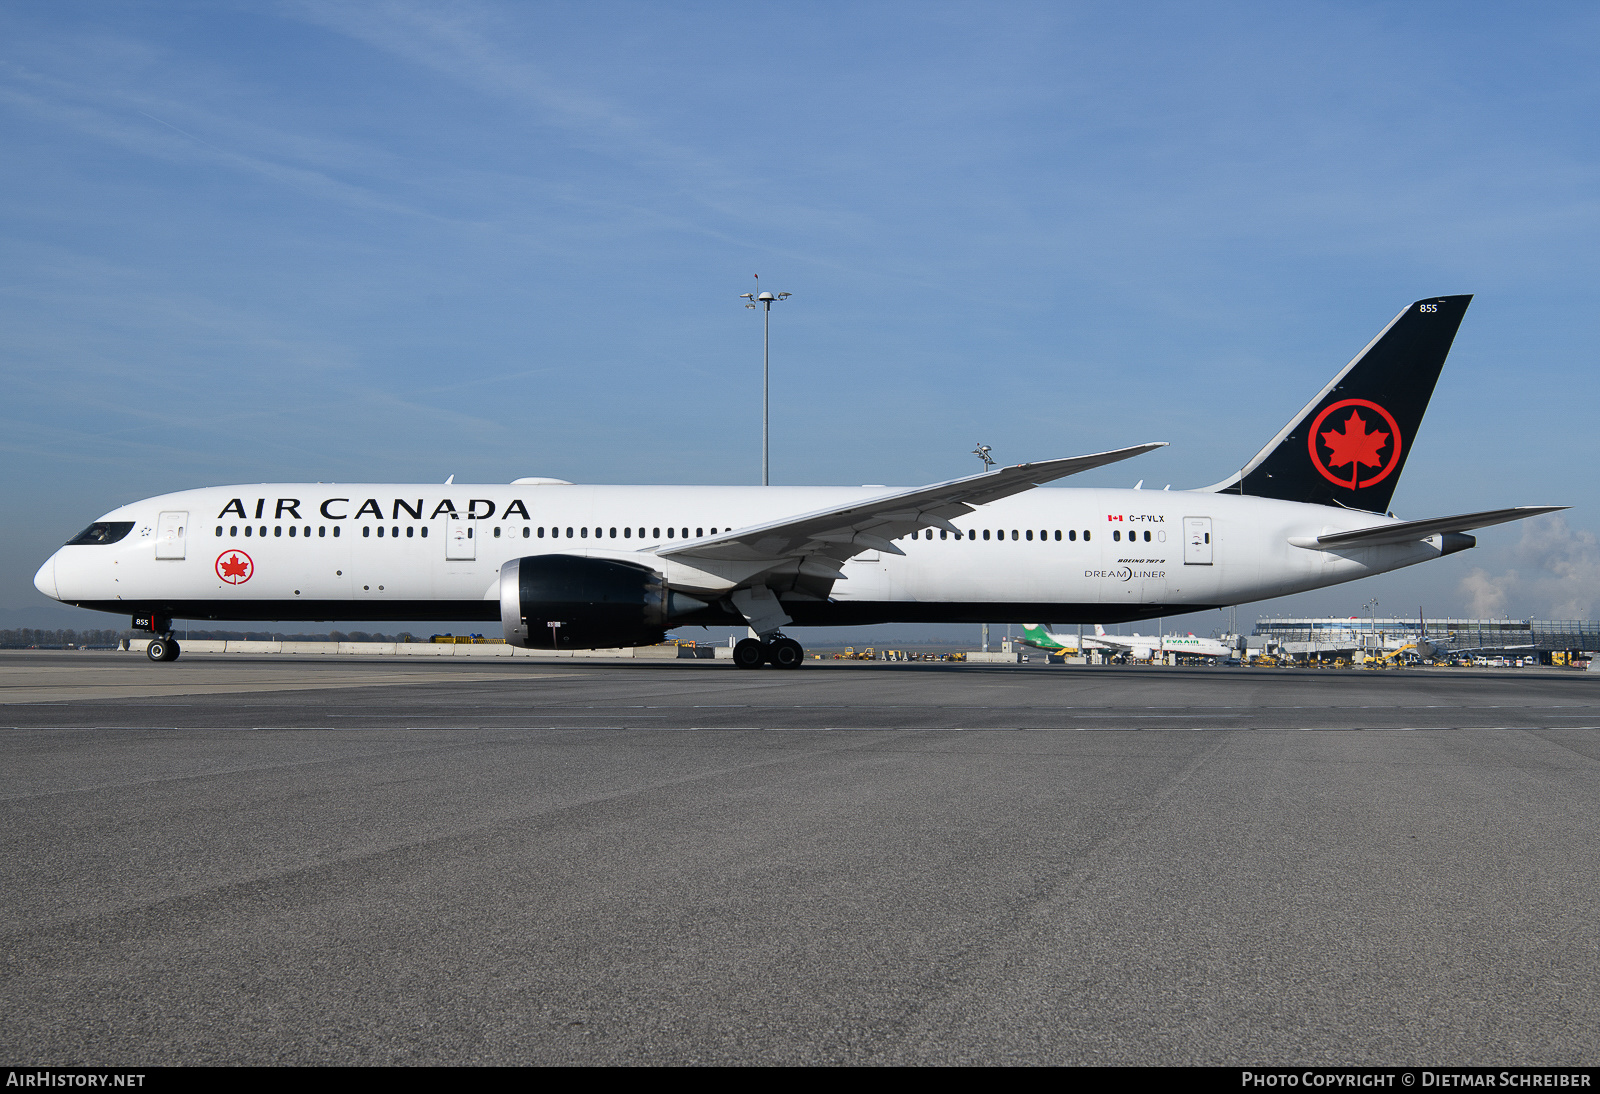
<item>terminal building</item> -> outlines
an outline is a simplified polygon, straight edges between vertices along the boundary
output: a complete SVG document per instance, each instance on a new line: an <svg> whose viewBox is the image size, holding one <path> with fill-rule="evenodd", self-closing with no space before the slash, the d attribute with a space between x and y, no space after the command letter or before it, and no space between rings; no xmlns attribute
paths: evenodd
<svg viewBox="0 0 1600 1094"><path fill-rule="evenodd" d="M1266 617L1256 621L1252 643L1294 657L1334 656L1351 651L1375 652L1400 650L1411 645L1421 657L1533 657L1546 664L1600 651L1600 622L1581 620L1344 617L1312 618Z"/></svg>

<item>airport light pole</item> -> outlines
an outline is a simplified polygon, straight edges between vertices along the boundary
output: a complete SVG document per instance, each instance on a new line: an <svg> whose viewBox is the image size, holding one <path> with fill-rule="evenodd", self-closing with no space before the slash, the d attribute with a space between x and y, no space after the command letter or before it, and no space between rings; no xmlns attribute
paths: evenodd
<svg viewBox="0 0 1600 1094"><path fill-rule="evenodd" d="M759 275L754 275L756 280L756 292L741 294L741 298L747 301L745 307L751 309L761 307L764 312L763 374L763 404L762 415L763 421L762 444L762 486L769 486L769 438L770 356L770 311L773 303L789 298L792 294L787 292L775 293L761 290L759 284Z"/></svg>

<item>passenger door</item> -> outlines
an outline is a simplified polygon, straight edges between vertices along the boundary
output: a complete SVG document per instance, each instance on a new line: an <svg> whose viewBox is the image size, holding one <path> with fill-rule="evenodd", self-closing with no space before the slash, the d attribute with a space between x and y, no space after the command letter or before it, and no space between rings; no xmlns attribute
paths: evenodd
<svg viewBox="0 0 1600 1094"><path fill-rule="evenodd" d="M162 512L159 516L155 549L155 558L160 559L183 560L186 556L186 534L188 519L188 512Z"/></svg>
<svg viewBox="0 0 1600 1094"><path fill-rule="evenodd" d="M446 560L476 560L476 544L473 523L470 519L450 513L447 517L446 540Z"/></svg>
<svg viewBox="0 0 1600 1094"><path fill-rule="evenodd" d="M1184 521L1185 549L1184 560L1185 565L1213 565L1212 518L1207 517L1185 516Z"/></svg>

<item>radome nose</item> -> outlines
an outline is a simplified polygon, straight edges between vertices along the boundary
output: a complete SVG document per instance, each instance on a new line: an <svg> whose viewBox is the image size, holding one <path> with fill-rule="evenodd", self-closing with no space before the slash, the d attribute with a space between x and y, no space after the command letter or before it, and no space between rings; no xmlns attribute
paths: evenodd
<svg viewBox="0 0 1600 1094"><path fill-rule="evenodd" d="M53 599L59 599L56 586L55 571L56 558L53 554L37 572L34 579L34 585L41 592Z"/></svg>

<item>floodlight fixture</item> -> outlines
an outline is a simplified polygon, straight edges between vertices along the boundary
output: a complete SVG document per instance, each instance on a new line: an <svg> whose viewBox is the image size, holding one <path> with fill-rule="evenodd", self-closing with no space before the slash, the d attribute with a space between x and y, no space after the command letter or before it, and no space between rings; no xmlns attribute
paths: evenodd
<svg viewBox="0 0 1600 1094"><path fill-rule="evenodd" d="M762 308L764 312L762 431L762 486L769 485L770 391L770 316L772 304L789 298L792 294L788 292L774 293L760 289L759 275L754 275L756 282L756 292L740 294L740 298L746 300L745 308L749 309Z"/></svg>

